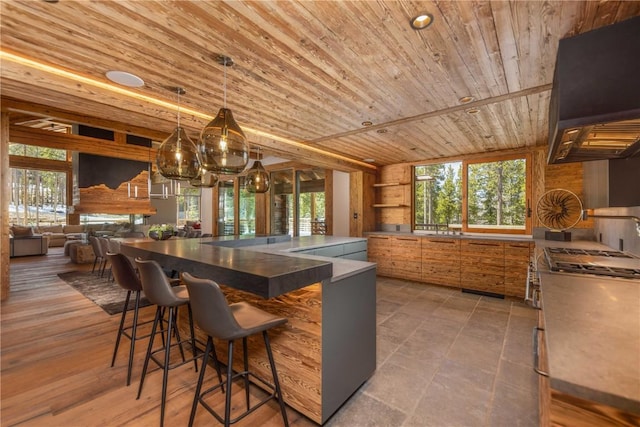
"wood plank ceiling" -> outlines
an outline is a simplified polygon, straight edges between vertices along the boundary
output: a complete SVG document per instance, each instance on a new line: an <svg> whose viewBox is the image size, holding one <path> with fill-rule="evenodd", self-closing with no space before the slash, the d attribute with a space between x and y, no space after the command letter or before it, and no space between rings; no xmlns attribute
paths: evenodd
<svg viewBox="0 0 640 427"><path fill-rule="evenodd" d="M49 119L61 119L73 112L119 124L140 134L168 134L175 126L177 109L139 96L177 104L177 96L167 88L178 85L187 91L181 99L183 124L195 136L223 104L224 69L215 60L220 53L232 58L235 64L227 69L227 104L253 146L261 146L266 154L342 170L368 169L362 159L372 159L375 166L539 146L547 144L547 112L558 40L640 14L640 1L284 1L28 1L1 1L2 81L3 107L25 120L23 101L49 107ZM77 81L25 61L21 57L106 84L106 70L123 70L140 76L146 85L128 90L137 96L114 92L86 81ZM433 26L417 32L410 27L409 19L421 11L433 14ZM469 96L475 100L464 105L459 99Z"/></svg>

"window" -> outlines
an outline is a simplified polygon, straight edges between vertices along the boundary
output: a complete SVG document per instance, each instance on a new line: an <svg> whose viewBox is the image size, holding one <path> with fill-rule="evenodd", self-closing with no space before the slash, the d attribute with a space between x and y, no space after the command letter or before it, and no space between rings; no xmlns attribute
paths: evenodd
<svg viewBox="0 0 640 427"><path fill-rule="evenodd" d="M528 181L530 174L528 156L505 156L496 158L433 164L414 166L414 230L438 230L457 229L461 231L478 232L525 233L530 229L528 195Z"/></svg>
<svg viewBox="0 0 640 427"><path fill-rule="evenodd" d="M180 195L176 197L177 209L177 225L182 226L186 225L187 221L200 221L200 189L191 187L185 187L181 189Z"/></svg>
<svg viewBox="0 0 640 427"><path fill-rule="evenodd" d="M62 149L58 149L13 143L9 143L9 154L13 155L22 156L55 160L66 161L67 151Z"/></svg>
<svg viewBox="0 0 640 427"><path fill-rule="evenodd" d="M13 224L38 226L39 225L66 224L67 207L66 202L66 172L61 172L25 169L10 168L10 177L9 221Z"/></svg>
<svg viewBox="0 0 640 427"><path fill-rule="evenodd" d="M234 181L221 180L219 183L218 208L218 235L234 235Z"/></svg>
<svg viewBox="0 0 640 427"><path fill-rule="evenodd" d="M293 235L294 226L293 222L294 216L293 181L293 170L289 169L288 170L276 171L271 173L271 180L272 186L271 195L272 199L271 226L271 234L288 234Z"/></svg>
<svg viewBox="0 0 640 427"><path fill-rule="evenodd" d="M524 158L486 162L470 163L467 167L467 215L469 228L486 228L524 230L526 223L526 162Z"/></svg>
<svg viewBox="0 0 640 427"><path fill-rule="evenodd" d="M428 230L435 229L440 225L445 227L450 226L462 227L462 181L461 177L462 167L462 162L434 164L415 167L414 198L414 230Z"/></svg>
<svg viewBox="0 0 640 427"><path fill-rule="evenodd" d="M255 234L256 211L255 206L255 194L248 192L245 188L245 177L239 177L240 196L239 201L239 234L243 235L248 234Z"/></svg>
<svg viewBox="0 0 640 427"><path fill-rule="evenodd" d="M325 226L325 194L324 190L325 180L325 171L322 169L309 169L296 172L299 187L298 196L298 236L306 236L314 234L324 234Z"/></svg>

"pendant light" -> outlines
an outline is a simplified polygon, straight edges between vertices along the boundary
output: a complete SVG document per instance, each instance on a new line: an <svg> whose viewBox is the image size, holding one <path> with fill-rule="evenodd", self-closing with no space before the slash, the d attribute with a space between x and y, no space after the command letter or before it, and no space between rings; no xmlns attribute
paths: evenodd
<svg viewBox="0 0 640 427"><path fill-rule="evenodd" d="M247 192L254 193L264 193L268 191L270 186L270 181L268 172L264 168L261 163L260 158L260 152L258 147L258 153L257 158L248 172L245 179L245 188Z"/></svg>
<svg viewBox="0 0 640 427"><path fill-rule="evenodd" d="M245 168L249 159L249 147L245 135L234 119L231 110L226 108L226 67L233 65L232 59L221 54L216 60L224 67L224 103L215 118L202 129L198 147L202 167L208 171L218 174L240 174Z"/></svg>
<svg viewBox="0 0 640 427"><path fill-rule="evenodd" d="M189 181L191 186L201 188L211 188L216 186L219 180L219 176L212 172L208 171L202 167L200 169L199 175L195 178Z"/></svg>
<svg viewBox="0 0 640 427"><path fill-rule="evenodd" d="M163 141L158 150L156 158L156 164L161 175L169 179L186 180L194 179L198 175L200 167L197 148L193 141L189 137L184 129L180 125L180 96L186 93L181 87L172 88L178 95L178 103L177 126L169 137Z"/></svg>

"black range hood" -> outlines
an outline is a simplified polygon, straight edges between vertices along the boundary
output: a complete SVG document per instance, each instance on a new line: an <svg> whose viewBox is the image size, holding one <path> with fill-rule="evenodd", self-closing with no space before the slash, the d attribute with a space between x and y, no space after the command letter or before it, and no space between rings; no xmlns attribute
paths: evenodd
<svg viewBox="0 0 640 427"><path fill-rule="evenodd" d="M560 163L633 157L640 155L640 17L635 17L619 23L560 40L549 109L549 150L548 163Z"/></svg>

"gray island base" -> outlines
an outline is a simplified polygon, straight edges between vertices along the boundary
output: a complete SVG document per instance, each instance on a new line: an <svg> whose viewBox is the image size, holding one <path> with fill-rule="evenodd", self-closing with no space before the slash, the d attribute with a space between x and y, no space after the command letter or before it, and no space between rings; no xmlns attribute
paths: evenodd
<svg viewBox="0 0 640 427"><path fill-rule="evenodd" d="M375 263L294 253L307 246L314 248L335 247L360 243L366 239L312 236L313 238L297 238L285 243L248 245L245 238L241 247L235 248L217 246L215 238L191 239L172 239L165 241L128 240L123 238L121 249L125 255L157 260L166 269L183 271L218 282L224 290L229 302L245 301L274 314L288 318L288 323L270 332L271 343L286 403L318 424L323 424L374 373L376 366L376 274ZM260 337L250 337L248 342L251 368L265 378L271 378L267 356ZM226 360L226 343L215 343L219 360ZM180 327L187 333L186 311L180 313ZM238 357L233 363L241 366L242 352L235 352ZM200 330L195 331L200 340L206 342L206 338Z"/></svg>

